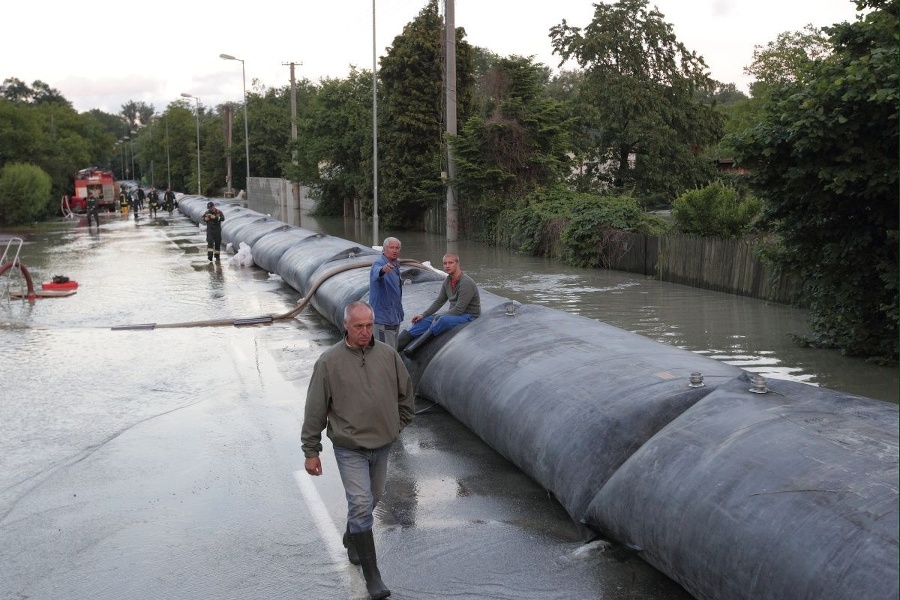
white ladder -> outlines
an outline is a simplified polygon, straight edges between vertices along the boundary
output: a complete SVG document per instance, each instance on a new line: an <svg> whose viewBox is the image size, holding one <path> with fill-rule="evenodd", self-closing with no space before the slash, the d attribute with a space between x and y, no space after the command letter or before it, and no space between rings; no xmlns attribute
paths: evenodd
<svg viewBox="0 0 900 600"><path fill-rule="evenodd" d="M8 240L6 247L0 260L0 267L5 266L10 259L10 252L15 244L15 254L12 260L11 266L5 271L2 276L5 281L5 294L7 299L11 298L10 291L14 289L14 284L18 282L18 287L22 292L21 296L24 298L25 283L21 268L16 268L21 266L20 258L21 249L24 242L22 238L13 237Z"/></svg>

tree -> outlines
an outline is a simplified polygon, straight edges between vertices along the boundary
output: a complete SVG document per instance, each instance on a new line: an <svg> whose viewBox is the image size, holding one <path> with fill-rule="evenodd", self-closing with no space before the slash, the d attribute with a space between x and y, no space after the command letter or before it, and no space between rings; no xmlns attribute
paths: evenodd
<svg viewBox="0 0 900 600"><path fill-rule="evenodd" d="M897 357L898 331L897 271L898 267L898 5L897 0L858 0L857 10L872 9L853 23L840 23L824 29L834 50L831 55L813 60L797 72L797 77L773 89L762 124L735 140L743 163L752 167L752 184L767 201L766 223L782 237L781 263L798 272L804 282L815 336L807 341L819 346L841 348L849 354Z"/></svg>
<svg viewBox="0 0 900 600"><path fill-rule="evenodd" d="M155 112L155 110L152 104L149 105L143 102L136 102L130 99L126 104L122 105L120 114L130 130L134 131L143 126L147 126Z"/></svg>
<svg viewBox="0 0 900 600"><path fill-rule="evenodd" d="M771 91L786 84L794 83L818 61L827 57L831 52L830 40L820 29L807 25L801 32L782 32L775 39L764 46L760 45L755 46L751 64L744 69L744 73L756 77L750 86L752 98L730 103L719 101L718 107L725 119L724 136L715 152L717 157L734 157L736 151L732 143L733 138L756 126L762 122Z"/></svg>
<svg viewBox="0 0 900 600"><path fill-rule="evenodd" d="M116 115L104 112L98 109L92 109L85 114L92 118L108 133L117 140L122 139L125 135L129 135L130 128L121 115Z"/></svg>
<svg viewBox="0 0 900 600"><path fill-rule="evenodd" d="M544 65L535 64L531 58L513 57L499 58L485 74L479 86L483 94L481 113L468 119L456 139L452 141L457 162L457 182L462 210L471 231L475 222L490 238L492 224L503 210L514 208L525 200L532 191L564 181L568 170L567 152L569 148L568 125L559 103L544 92L550 72Z"/></svg>
<svg viewBox="0 0 900 600"><path fill-rule="evenodd" d="M380 79L383 92L379 130L380 149L379 170L382 193L379 197L379 209L383 208L385 224L404 227L421 224L423 212L444 196L445 188L441 178L442 171L446 171L446 155L442 144L445 127L444 113L443 24L439 14L437 0L430 0L415 19L404 27L403 33L395 38L391 47L381 62ZM459 122L464 122L472 110L471 46L463 41L464 30L456 29L457 78L455 83L457 92L457 113Z"/></svg>
<svg viewBox="0 0 900 600"><path fill-rule="evenodd" d="M669 201L682 191L706 182L714 175L711 165L702 157L700 150L721 138L721 117L709 106L698 102L697 91L710 92L714 86L703 59L680 43L661 12L647 9L647 0L620 0L614 4L595 3L594 20L584 29L570 26L564 21L550 30L553 51L561 57L561 64L572 58L585 70L585 80L579 91L580 126L584 135L593 142L575 158L598 185L634 189L646 198Z"/></svg>
<svg viewBox="0 0 900 600"><path fill-rule="evenodd" d="M318 212L327 215L350 215L350 205L371 194L372 148L372 74L352 68L347 79L324 79L312 100L309 114L298 123L298 152L302 158L301 164L316 165L315 172L307 172L306 182L319 198Z"/></svg>
<svg viewBox="0 0 900 600"><path fill-rule="evenodd" d="M750 86L754 96L759 96L764 88L771 88L795 82L817 62L828 56L831 51L829 40L820 29L807 25L801 32L783 32L765 46L755 45L751 64L744 69L745 74L755 76L755 82Z"/></svg>
<svg viewBox="0 0 900 600"><path fill-rule="evenodd" d="M251 148L251 172L254 177L286 177L290 158L290 136L291 132L290 93L289 85L276 89L269 89L258 95L251 96L251 101L248 105L249 115L252 132L250 136ZM242 150L237 153L241 160L245 158ZM243 128L239 138L243 141ZM243 122L242 114L239 123Z"/></svg>
<svg viewBox="0 0 900 600"><path fill-rule="evenodd" d="M48 103L57 103L66 105L71 108L71 103L57 90L40 80L35 80L30 86L17 78L7 78L0 87L0 94L8 100L15 103L36 105Z"/></svg>
<svg viewBox="0 0 900 600"><path fill-rule="evenodd" d="M0 225L18 225L28 223L42 215L47 209L52 184L49 176L39 167L33 165L16 163L9 163L0 170Z"/></svg>

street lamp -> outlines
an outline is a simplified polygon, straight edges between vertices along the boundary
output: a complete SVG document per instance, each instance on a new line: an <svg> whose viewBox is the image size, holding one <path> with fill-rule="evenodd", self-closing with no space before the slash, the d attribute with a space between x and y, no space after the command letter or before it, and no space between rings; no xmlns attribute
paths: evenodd
<svg viewBox="0 0 900 600"><path fill-rule="evenodd" d="M125 159L125 139L127 139L127 135L126 137L119 141L119 150L121 161L121 173L124 173L125 176L124 179L128 180L128 173L126 168Z"/></svg>
<svg viewBox="0 0 900 600"><path fill-rule="evenodd" d="M198 191L198 195L202 195L201 188L201 184L200 171L201 167L200 148L200 120L199 122L200 99L197 97L187 93L181 93L182 97L195 99L196 103L196 118L197 140L197 159L198 171L197 175Z"/></svg>
<svg viewBox="0 0 900 600"><path fill-rule="evenodd" d="M377 114L377 63L376 40L376 0L372 0L372 60L373 64L372 75L373 99L372 97L373 129L373 245L377 245L379 236L378 193L378 146L377 127L378 123Z"/></svg>
<svg viewBox="0 0 900 600"><path fill-rule="evenodd" d="M171 189L170 157L169 146L168 116L166 115L165 120L165 127L166 147L167 169L167 190Z"/></svg>
<svg viewBox="0 0 900 600"><path fill-rule="evenodd" d="M133 143L137 132L135 130L131 130L131 136L129 144L131 151L131 159L132 173L137 181L137 176L134 161L134 152Z"/></svg>
<svg viewBox="0 0 900 600"><path fill-rule="evenodd" d="M245 76L245 61L228 54L220 54L220 58L227 60L231 60L240 61L242 64L242 74L244 105L244 118L245 140L246 174L247 179L245 184L247 188L246 192L249 198L249 180L250 176L249 157L249 143L248 128L247 105L246 83Z"/></svg>

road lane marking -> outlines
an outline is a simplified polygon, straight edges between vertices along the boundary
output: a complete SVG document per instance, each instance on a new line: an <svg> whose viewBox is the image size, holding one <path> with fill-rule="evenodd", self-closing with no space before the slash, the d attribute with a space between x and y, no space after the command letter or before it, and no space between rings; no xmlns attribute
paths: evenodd
<svg viewBox="0 0 900 600"><path fill-rule="evenodd" d="M348 563L342 540L342 534L336 524L331 517L325 504L311 480L311 476L307 474L305 470L297 470L292 473L312 515L314 523L320 535L324 541L330 557L334 564L343 566Z"/></svg>

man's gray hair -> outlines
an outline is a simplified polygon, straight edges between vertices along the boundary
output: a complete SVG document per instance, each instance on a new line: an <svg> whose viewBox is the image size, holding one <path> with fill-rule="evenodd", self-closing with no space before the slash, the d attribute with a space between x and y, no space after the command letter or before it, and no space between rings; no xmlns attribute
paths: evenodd
<svg viewBox="0 0 900 600"><path fill-rule="evenodd" d="M394 237L388 237L384 239L382 247L385 248L392 242L395 242L402 247L402 245L399 239Z"/></svg>
<svg viewBox="0 0 900 600"><path fill-rule="evenodd" d="M374 314L373 310L369 304L363 301L354 301L349 304L345 307L343 317L345 322L349 320L351 312L357 308L364 307Z"/></svg>

